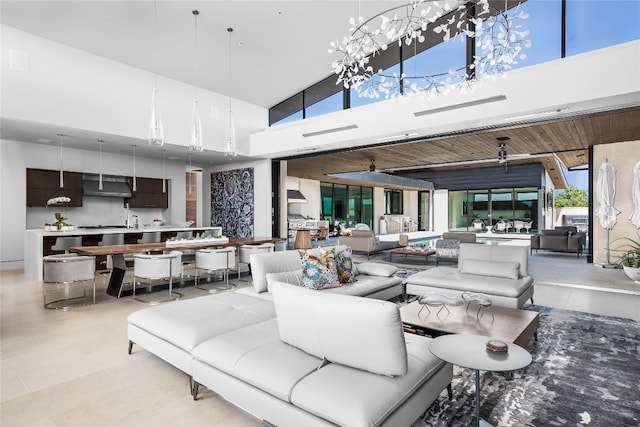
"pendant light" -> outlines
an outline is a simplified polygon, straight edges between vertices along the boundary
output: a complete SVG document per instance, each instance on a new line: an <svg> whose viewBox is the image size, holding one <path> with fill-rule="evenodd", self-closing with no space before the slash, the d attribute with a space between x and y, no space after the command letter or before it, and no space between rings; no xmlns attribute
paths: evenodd
<svg viewBox="0 0 640 427"><path fill-rule="evenodd" d="M152 95L152 102L148 138L149 145L158 146L162 146L164 143L164 134L162 120L158 104L157 74L154 79L154 85ZM157 20L156 1L154 0L154 57L157 58Z"/></svg>
<svg viewBox="0 0 640 427"><path fill-rule="evenodd" d="M191 130L188 148L192 151L203 151L202 132L202 127L199 106L197 96L198 65L197 56L198 58L197 45L197 18L199 14L199 10L193 10L192 13L194 16L194 45L195 79L196 85L194 88L194 100L191 125Z"/></svg>
<svg viewBox="0 0 640 427"><path fill-rule="evenodd" d="M162 149L163 155L163 170L162 189L162 193L166 193L166 149Z"/></svg>
<svg viewBox="0 0 640 427"><path fill-rule="evenodd" d="M102 164L103 164L102 159L102 146L103 140L97 140L99 144L99 181L98 188L101 192L103 189L103 183Z"/></svg>
<svg viewBox="0 0 640 427"><path fill-rule="evenodd" d="M229 97L228 122L227 130L225 136L224 155L226 156L235 157L237 154L237 150L235 128L232 111L231 104L231 97ZM231 85L231 52L232 44L231 35L234 30L231 27L227 28L229 39L228 62L228 72L229 88Z"/></svg>
<svg viewBox="0 0 640 427"><path fill-rule="evenodd" d="M62 137L66 135L59 133L58 133L60 144L60 161L59 182L59 188L63 188L64 186L63 164L63 150Z"/></svg>
<svg viewBox="0 0 640 427"><path fill-rule="evenodd" d="M191 152L189 152L188 155L188 163L189 161L188 168L188 174L187 172L188 180L188 194L191 194L192 192L192 175Z"/></svg>
<svg viewBox="0 0 640 427"><path fill-rule="evenodd" d="M132 191L137 191L137 187L136 170L136 145L132 145L133 151L133 166Z"/></svg>

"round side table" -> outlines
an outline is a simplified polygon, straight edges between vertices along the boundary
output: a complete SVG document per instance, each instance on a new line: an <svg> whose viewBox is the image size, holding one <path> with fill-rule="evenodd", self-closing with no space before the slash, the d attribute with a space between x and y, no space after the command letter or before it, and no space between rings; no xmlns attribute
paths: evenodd
<svg viewBox="0 0 640 427"><path fill-rule="evenodd" d="M532 359L530 354L524 349L516 344L508 343L508 351L504 352L489 351L486 347L486 343L493 338L486 336L459 334L439 336L430 342L429 349L435 356L447 362L463 367L475 370L475 398L476 426L490 426L491 424L480 418L480 384L479 371L512 371L528 366Z"/></svg>

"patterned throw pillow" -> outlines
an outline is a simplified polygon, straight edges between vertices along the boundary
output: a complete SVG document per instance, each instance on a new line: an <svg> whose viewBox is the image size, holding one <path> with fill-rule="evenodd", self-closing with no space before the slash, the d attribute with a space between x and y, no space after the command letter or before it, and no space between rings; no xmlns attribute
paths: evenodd
<svg viewBox="0 0 640 427"><path fill-rule="evenodd" d="M319 256L315 256L304 253L302 256L302 286L315 290L333 288L341 286L336 267L335 256L333 251L322 251Z"/></svg>
<svg viewBox="0 0 640 427"><path fill-rule="evenodd" d="M336 266L338 276L341 283L352 283L356 281L353 261L351 257L352 253L351 248L347 248L339 253L335 256Z"/></svg>

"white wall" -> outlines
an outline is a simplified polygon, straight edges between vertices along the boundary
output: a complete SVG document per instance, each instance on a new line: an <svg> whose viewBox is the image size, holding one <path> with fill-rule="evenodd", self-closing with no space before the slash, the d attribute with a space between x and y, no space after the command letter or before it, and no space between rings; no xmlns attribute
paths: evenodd
<svg viewBox="0 0 640 427"><path fill-rule="evenodd" d="M82 129L143 140L147 138L152 92L154 81L158 81L159 101L164 127L166 143L187 147L194 96L194 87L178 81L166 78L85 52L5 26L0 26L2 38L1 84L3 117L34 122L48 123L67 128ZM221 152L227 124L228 97L199 88L198 99L200 106L205 148ZM249 135L265 128L269 122L266 109L236 99L232 101L239 154L248 154ZM13 71L9 66L10 49L29 54L29 72Z"/></svg>
<svg viewBox="0 0 640 427"><path fill-rule="evenodd" d="M26 208L26 168L55 169L59 167L59 147L25 143L7 140L0 140L0 197L2 204L0 211L0 262L4 263L23 260L24 230L41 226L48 222L53 222L54 208ZM83 207L68 209L67 213L71 224L78 225L101 225L123 224L126 216L123 198L87 197L83 199ZM169 209L143 209L131 210L131 214L137 214L142 225L159 216L163 217L168 224L185 220L185 165L180 162L167 161L166 178L170 180ZM98 172L98 152L63 148L64 169L69 171L94 173ZM103 153L103 173L107 174L128 176L132 176L132 157L107 153ZM159 160L137 157L136 162L136 173L139 177L162 178L162 168Z"/></svg>

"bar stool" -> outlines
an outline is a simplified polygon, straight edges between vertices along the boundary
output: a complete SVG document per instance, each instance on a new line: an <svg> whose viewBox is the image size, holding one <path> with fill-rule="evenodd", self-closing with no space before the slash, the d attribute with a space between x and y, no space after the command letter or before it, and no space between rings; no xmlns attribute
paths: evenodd
<svg viewBox="0 0 640 427"><path fill-rule="evenodd" d="M141 244L148 243L159 243L161 240L161 234L158 230L154 232L144 232L141 238L137 240L137 243Z"/></svg>
<svg viewBox="0 0 640 427"><path fill-rule="evenodd" d="M211 293L215 293L221 291L233 289L235 285L229 283L229 270L235 266L236 260L236 247L226 247L217 249L205 249L197 250L195 254L195 287L199 289L206 290ZM225 281L225 287L216 287L210 288L201 286L199 282L199 270L214 271L214 273L219 270L223 270L223 278Z"/></svg>
<svg viewBox="0 0 640 427"><path fill-rule="evenodd" d="M68 255L70 247L75 247L82 246L82 236L70 236L68 237L60 237L56 238L56 242L51 248L52 251L63 251Z"/></svg>
<svg viewBox="0 0 640 427"><path fill-rule="evenodd" d="M238 250L238 265L237 269L238 273L238 279L240 279L241 270L239 265L242 263L247 264L249 268L249 272L251 273L250 262L250 256L255 253L273 252L275 244L271 243L264 243L260 244L249 244L240 246Z"/></svg>
<svg viewBox="0 0 640 427"><path fill-rule="evenodd" d="M285 240L280 240L282 241L277 241L274 243L275 249L274 247L275 251L283 251L287 250L287 241Z"/></svg>
<svg viewBox="0 0 640 427"><path fill-rule="evenodd" d="M134 259L134 267L133 296L134 300L154 305L163 302L172 301L181 298L181 294L173 291L173 277L181 274L181 257L182 253L179 251L170 251L172 252L161 254L153 254L137 253L133 255ZM136 278L147 279L147 285L150 289L152 280L163 279L169 278L168 297L169 298L151 301L136 297Z"/></svg>
<svg viewBox="0 0 640 427"><path fill-rule="evenodd" d="M190 274L184 274L184 268L192 265L195 261L195 251L191 250L183 251L182 260L182 275L185 276L190 277ZM179 231L176 235L176 240L189 239L193 237L193 231Z"/></svg>
<svg viewBox="0 0 640 427"><path fill-rule="evenodd" d="M95 304L95 256L79 256L75 254L57 254L43 257L43 293L44 307L48 309L63 309L65 310L74 306L86 304L86 292L85 281L93 281L93 304ZM55 285L55 290L59 290L62 284L64 297L48 301L48 295L52 295L49 284ZM78 282L82 282L82 296L72 296L70 291L70 285Z"/></svg>
<svg viewBox="0 0 640 427"><path fill-rule="evenodd" d="M98 241L98 246L124 245L124 233L114 233L112 234L104 234L99 242ZM113 262L112 255L107 255L106 264L106 271L101 271L101 275L105 276L110 274L113 268ZM133 260L125 257L125 265L128 260L130 264Z"/></svg>

